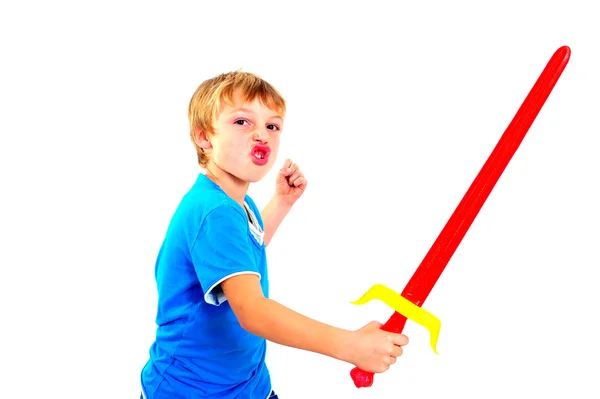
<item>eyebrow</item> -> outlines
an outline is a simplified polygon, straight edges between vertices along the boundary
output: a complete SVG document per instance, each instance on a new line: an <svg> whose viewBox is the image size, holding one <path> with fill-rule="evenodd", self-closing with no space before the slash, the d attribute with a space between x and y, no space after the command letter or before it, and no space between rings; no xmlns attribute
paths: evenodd
<svg viewBox="0 0 600 399"><path fill-rule="evenodd" d="M247 108L239 107L240 108L235 108L231 111L229 113L230 115L236 112L244 112L254 114L254 111L251 110ZM282 121L283 121L283 118L278 114L274 114L270 116L269 119L278 119Z"/></svg>

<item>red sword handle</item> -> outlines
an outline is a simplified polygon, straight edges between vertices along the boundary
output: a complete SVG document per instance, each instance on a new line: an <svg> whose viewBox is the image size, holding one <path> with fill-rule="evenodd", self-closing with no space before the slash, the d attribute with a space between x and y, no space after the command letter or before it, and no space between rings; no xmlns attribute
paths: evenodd
<svg viewBox="0 0 600 399"><path fill-rule="evenodd" d="M401 295L416 305L421 306L432 289L504 170L522 141L554 87L570 58L570 47L564 46L556 51L548 63L475 179L441 232L406 286ZM407 319L396 311L380 329L401 334ZM373 373L354 368L350 373L356 387L370 387L373 382Z"/></svg>

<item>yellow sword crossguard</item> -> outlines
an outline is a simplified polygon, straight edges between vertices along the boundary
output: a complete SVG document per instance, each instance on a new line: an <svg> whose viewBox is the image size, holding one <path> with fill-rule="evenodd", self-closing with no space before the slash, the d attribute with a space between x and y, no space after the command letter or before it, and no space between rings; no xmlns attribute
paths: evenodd
<svg viewBox="0 0 600 399"><path fill-rule="evenodd" d="M437 317L421 307L414 304L391 289L381 284L375 284L358 300L351 302L352 304L361 305L366 303L374 299L378 299L389 306L397 312L409 319L425 327L430 332L430 343L434 352L438 354L436 347L438 337L441 326L441 322Z"/></svg>

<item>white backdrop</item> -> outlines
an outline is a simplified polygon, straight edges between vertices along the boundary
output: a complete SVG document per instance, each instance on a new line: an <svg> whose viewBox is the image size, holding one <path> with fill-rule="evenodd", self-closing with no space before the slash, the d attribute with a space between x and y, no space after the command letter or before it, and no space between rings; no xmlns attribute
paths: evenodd
<svg viewBox="0 0 600 399"><path fill-rule="evenodd" d="M564 44L571 47L572 59L522 144L423 306L443 320L437 355L429 348L427 330L409 321L404 331L412 340L399 362L370 388L357 390L348 375L352 365L270 343L267 360L280 398L413 398L600 397L598 304L599 230L598 158L599 24L591 1L506 1L492 5L475 1L400 2L375 0L339 2L126 2L103 3L27 2L0 5L0 158L2 190L0 212L1 397L137 398L140 373L153 338L156 303L154 262L172 212L199 172L188 136L187 104L198 83L216 74L241 68L261 75L283 92L289 107L277 169L287 156L298 162L309 180L309 189L286 220L268 250L273 299L316 319L345 328L358 328L374 319L385 322L393 311L377 301L360 307L349 304L374 283L386 284L400 293L432 244L555 50ZM260 206L272 195L274 173L250 190Z"/></svg>

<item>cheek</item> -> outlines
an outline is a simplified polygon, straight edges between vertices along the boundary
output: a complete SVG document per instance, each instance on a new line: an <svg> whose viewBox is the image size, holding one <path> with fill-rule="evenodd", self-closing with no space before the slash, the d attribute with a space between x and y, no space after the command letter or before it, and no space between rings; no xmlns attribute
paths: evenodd
<svg viewBox="0 0 600 399"><path fill-rule="evenodd" d="M269 157L269 163L273 164L278 156L279 147L279 143L271 143L271 153Z"/></svg>
<svg viewBox="0 0 600 399"><path fill-rule="evenodd" d="M280 136L278 135L279 136L272 137L270 143L271 148L273 153L277 154L279 148L280 142Z"/></svg>
<svg viewBox="0 0 600 399"><path fill-rule="evenodd" d="M214 154L220 158L224 159L235 158L239 158L244 150L243 146L239 145L238 143L230 142L223 142L216 146L213 147Z"/></svg>

